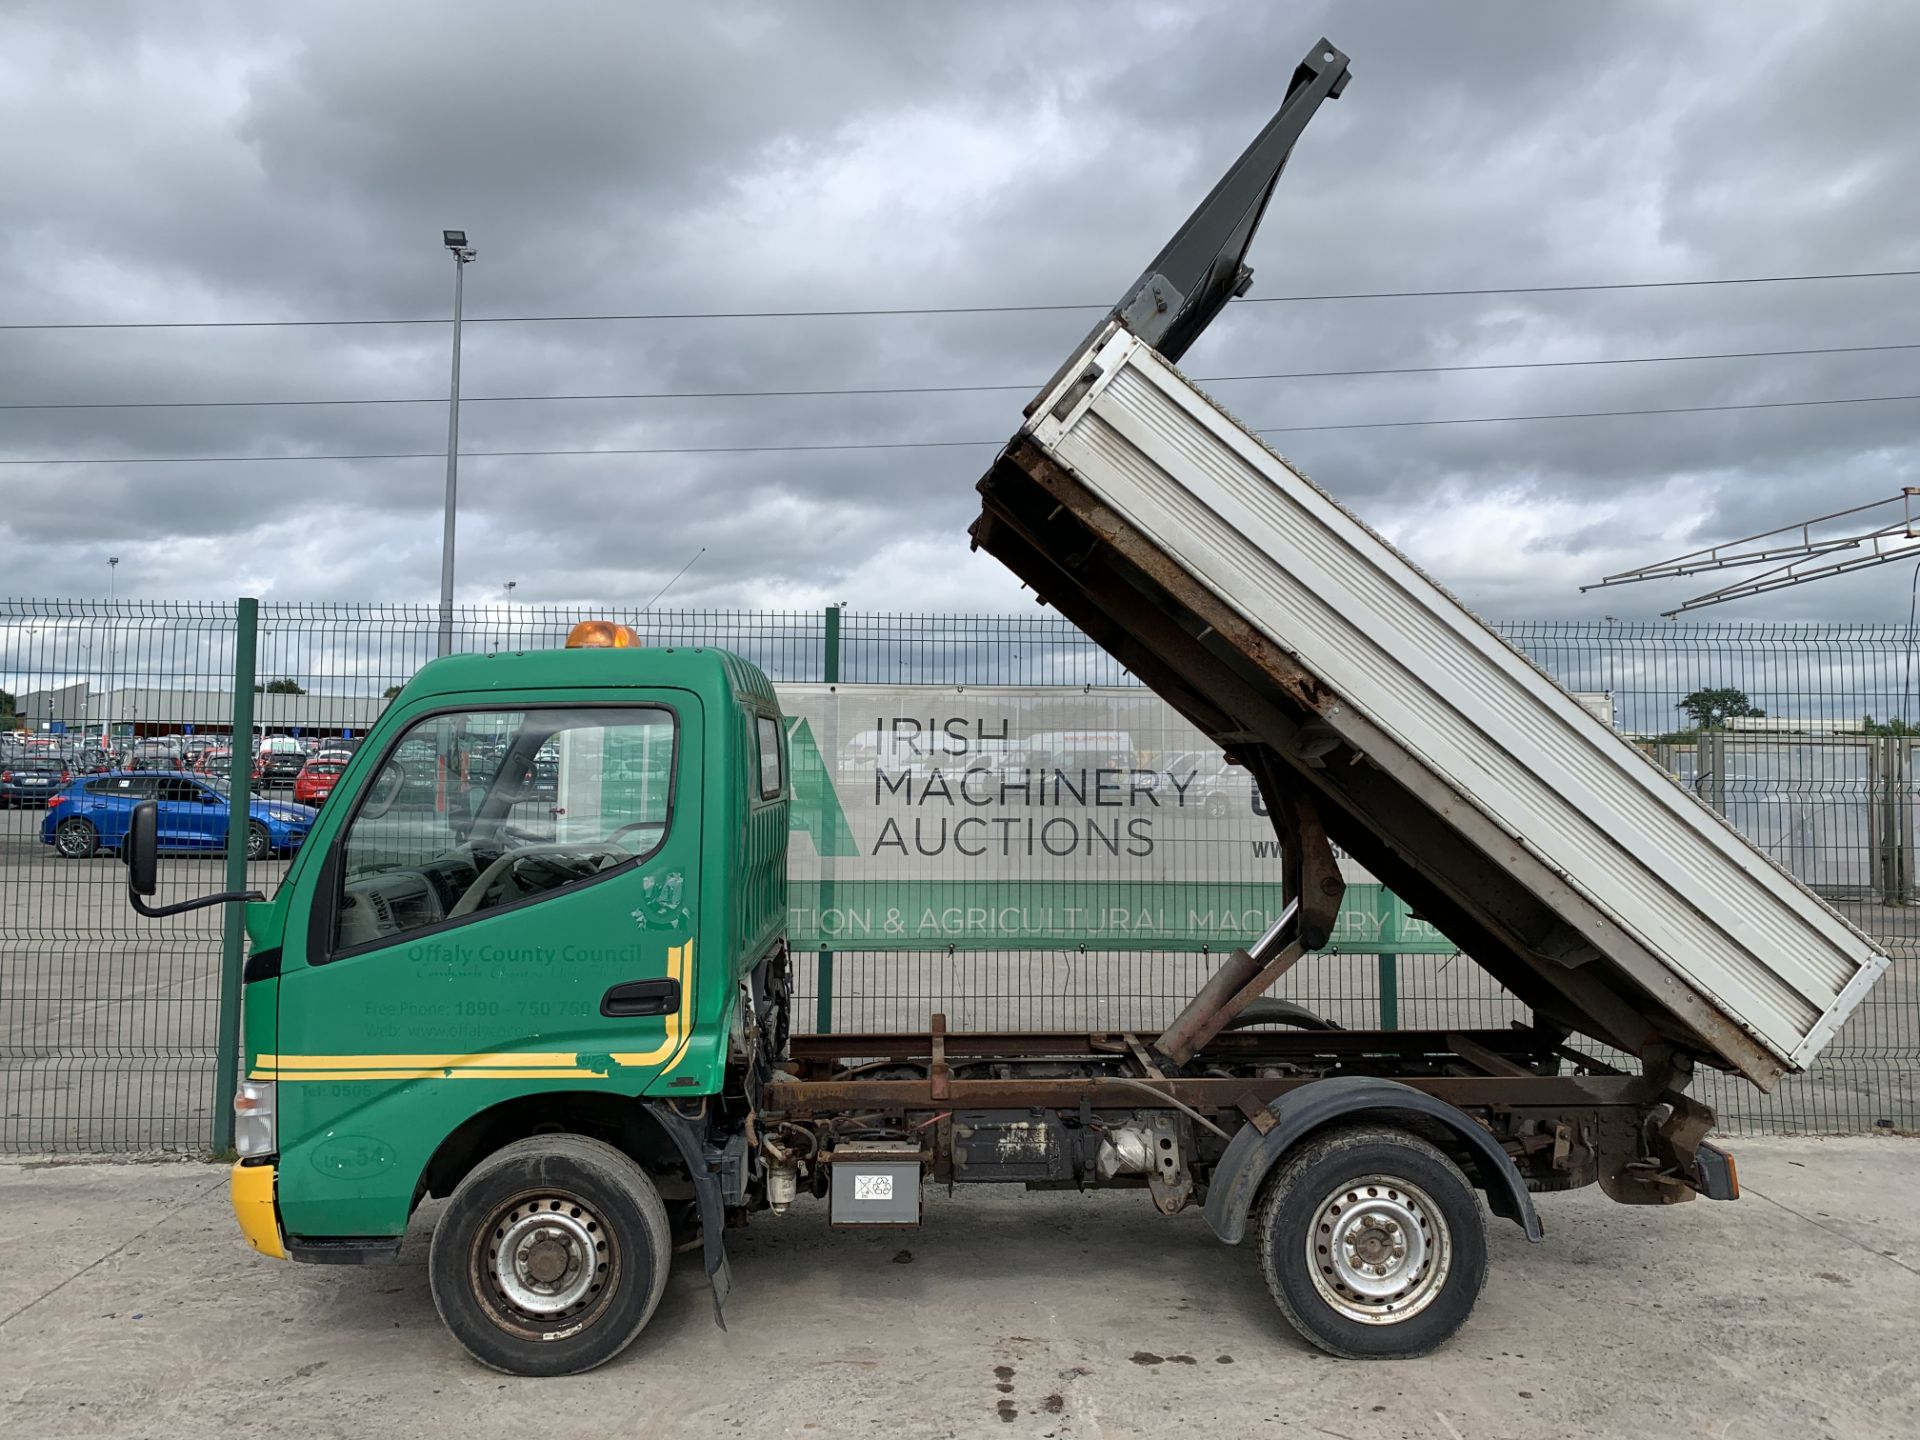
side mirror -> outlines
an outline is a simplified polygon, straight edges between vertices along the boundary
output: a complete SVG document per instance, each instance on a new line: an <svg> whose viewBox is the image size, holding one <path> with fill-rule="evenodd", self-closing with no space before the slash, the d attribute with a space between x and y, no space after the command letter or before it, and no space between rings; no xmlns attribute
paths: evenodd
<svg viewBox="0 0 1920 1440"><path fill-rule="evenodd" d="M134 808L123 850L123 857L128 868L128 894L133 910L152 919L233 901L260 901L267 897L260 891L223 892L165 906L151 906L146 900L157 891L157 847L158 805L154 799L139 801Z"/></svg>
<svg viewBox="0 0 1920 1440"><path fill-rule="evenodd" d="M158 808L156 800L148 799L137 803L132 813L129 831L124 844L124 858L128 868L128 886L131 896L150 897L157 891L157 828Z"/></svg>
<svg viewBox="0 0 1920 1440"><path fill-rule="evenodd" d="M221 797L206 791L200 791L198 795L199 804L208 805L218 805L223 803Z"/></svg>

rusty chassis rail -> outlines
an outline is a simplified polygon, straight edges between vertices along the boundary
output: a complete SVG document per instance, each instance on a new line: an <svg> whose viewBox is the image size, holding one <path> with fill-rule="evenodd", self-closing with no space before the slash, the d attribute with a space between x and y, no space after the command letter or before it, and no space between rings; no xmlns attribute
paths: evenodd
<svg viewBox="0 0 1920 1440"><path fill-rule="evenodd" d="M1163 1076L1132 1032L948 1032L938 1015L929 1031L792 1036L789 1049L796 1073L768 1084L761 1097L762 1114L771 1121L822 1117L853 1110L900 1114L961 1108L1191 1108L1218 1114L1248 1111L1325 1077L1318 1073L1278 1076ZM1315 1059L1331 1062L1344 1073L1379 1073L1462 1108L1641 1108L1659 1101L1669 1082L1661 1073L1542 1074L1531 1068L1573 1054L1547 1033L1513 1030L1234 1032L1214 1037L1205 1054L1213 1063L1256 1066L1265 1061ZM1112 1075L972 1079L954 1074L955 1064L1005 1062L1012 1066L1042 1061L1098 1060L1118 1067ZM868 1078L848 1070L885 1063L925 1065L925 1077ZM1408 1073L1415 1064L1447 1073Z"/></svg>
<svg viewBox="0 0 1920 1440"><path fill-rule="evenodd" d="M1402 1029L1228 1032L1208 1042L1206 1053L1215 1058L1250 1062L1265 1058L1330 1057L1367 1055L1460 1057L1455 1041L1465 1040L1504 1059L1571 1054L1548 1035L1525 1029L1483 1029L1461 1030ZM946 1032L942 1036L946 1060L1124 1057L1130 1053L1130 1031ZM929 1060L933 1051L929 1031L791 1035L788 1050L795 1063L808 1071L846 1060Z"/></svg>
<svg viewBox="0 0 1920 1440"><path fill-rule="evenodd" d="M783 1080L768 1085L762 1095L762 1116L772 1121L830 1116L852 1110L898 1113L966 1108L995 1109L1074 1108L1083 1103L1101 1109L1178 1108L1173 1102L1218 1114L1239 1111L1244 1098L1263 1105L1323 1077L1307 1075L1283 1078L1189 1078L1142 1082L1141 1077L980 1080L950 1080L937 1099L932 1079ZM1394 1076L1390 1077L1455 1106L1505 1109L1645 1107L1661 1098L1662 1084L1641 1076ZM1159 1107L1143 1083L1167 1097Z"/></svg>

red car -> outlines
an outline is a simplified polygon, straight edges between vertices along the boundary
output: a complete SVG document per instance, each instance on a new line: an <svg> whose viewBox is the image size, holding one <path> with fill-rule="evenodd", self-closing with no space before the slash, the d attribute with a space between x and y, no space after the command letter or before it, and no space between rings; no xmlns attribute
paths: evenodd
<svg viewBox="0 0 1920 1440"><path fill-rule="evenodd" d="M345 762L329 755L310 760L302 767L293 784L292 797L296 804L318 806L330 793L345 767Z"/></svg>

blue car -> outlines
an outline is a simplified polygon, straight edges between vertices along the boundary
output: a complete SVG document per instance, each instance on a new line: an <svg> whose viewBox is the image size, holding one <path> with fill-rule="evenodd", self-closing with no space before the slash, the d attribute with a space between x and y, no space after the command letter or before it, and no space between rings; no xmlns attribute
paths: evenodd
<svg viewBox="0 0 1920 1440"><path fill-rule="evenodd" d="M176 772L132 771L90 776L74 781L50 798L39 838L65 859L86 859L102 849L118 851L127 834L135 804L148 798L158 801L158 844L165 851L216 852L224 850L229 822L228 788L223 781ZM304 841L318 812L311 807L250 796L247 844L247 858L257 861L293 851Z"/></svg>

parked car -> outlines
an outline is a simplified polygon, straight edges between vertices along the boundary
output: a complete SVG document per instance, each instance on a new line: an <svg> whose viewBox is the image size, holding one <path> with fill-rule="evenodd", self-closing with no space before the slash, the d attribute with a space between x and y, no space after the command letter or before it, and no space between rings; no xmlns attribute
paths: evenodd
<svg viewBox="0 0 1920 1440"><path fill-rule="evenodd" d="M1236 813L1244 814L1257 812L1257 787L1251 771L1226 759L1223 755L1216 754L1198 768L1186 788L1185 804L1201 807L1209 818L1220 819Z"/></svg>
<svg viewBox="0 0 1920 1440"><path fill-rule="evenodd" d="M253 769L254 789L283 788L291 785L307 762L309 756L297 738L275 735L263 739L256 754Z"/></svg>
<svg viewBox="0 0 1920 1440"><path fill-rule="evenodd" d="M134 740L128 748L123 762L126 768L146 770L179 770L185 768L185 756L177 742L164 736Z"/></svg>
<svg viewBox="0 0 1920 1440"><path fill-rule="evenodd" d="M231 765L232 753L230 747L214 747L201 750L192 762L192 771L197 774L225 778Z"/></svg>
<svg viewBox="0 0 1920 1440"><path fill-rule="evenodd" d="M103 849L117 852L127 834L135 804L150 797L158 802L158 839L162 851L218 851L225 848L231 810L226 784L213 779L166 771L124 772L72 781L50 798L39 838L65 859L84 859ZM307 836L316 814L312 807L249 796L247 858L257 860L295 851Z"/></svg>
<svg viewBox="0 0 1920 1440"><path fill-rule="evenodd" d="M345 759L328 759L329 755L338 752L322 752L303 767L294 781L292 794L294 802L318 807L331 792L345 768Z"/></svg>
<svg viewBox="0 0 1920 1440"><path fill-rule="evenodd" d="M0 769L0 808L11 806L42 806L73 778L68 766L57 758L42 758L28 754L17 756Z"/></svg>

